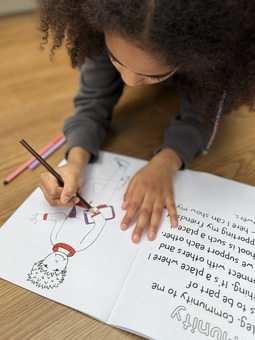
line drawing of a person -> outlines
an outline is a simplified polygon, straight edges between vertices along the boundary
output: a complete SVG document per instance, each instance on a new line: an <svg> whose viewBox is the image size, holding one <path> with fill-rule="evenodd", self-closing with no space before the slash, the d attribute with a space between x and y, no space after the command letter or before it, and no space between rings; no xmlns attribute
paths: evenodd
<svg viewBox="0 0 255 340"><path fill-rule="evenodd" d="M32 216L29 221L36 224L45 221L53 221L54 225L50 235L50 241L52 245L52 252L43 259L34 264L26 280L43 289L50 289L58 287L63 282L67 272L67 266L70 258L91 246L97 239L101 233L107 221L115 218L115 214L114 207L109 204L116 191L121 189L128 179L128 176L124 177L127 168L130 164L124 160L119 158L115 158L116 168L108 179L100 178L88 178L85 182L86 192L90 192L90 204L95 208L96 213L92 213L86 208L79 204L73 207L68 214L62 212L50 213L37 213ZM99 204L103 199L105 203Z"/></svg>

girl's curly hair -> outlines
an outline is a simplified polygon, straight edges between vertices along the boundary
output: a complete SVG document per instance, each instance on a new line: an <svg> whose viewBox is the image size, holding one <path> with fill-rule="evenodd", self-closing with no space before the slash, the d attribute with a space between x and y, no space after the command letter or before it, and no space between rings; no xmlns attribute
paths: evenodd
<svg viewBox="0 0 255 340"><path fill-rule="evenodd" d="M188 88L197 98L201 98L207 106L215 103L215 99L219 99L224 91L230 95L232 100L232 109L247 104L253 111L255 96L255 0L249 0L126 0L37 0L41 22L40 28L43 33L42 47L52 37L51 57L56 51L65 42L73 67L83 63L86 57L94 57L104 52L105 45L104 38L104 32L115 34L127 39L148 52L161 57L171 65L180 66L179 73L188 79Z"/></svg>

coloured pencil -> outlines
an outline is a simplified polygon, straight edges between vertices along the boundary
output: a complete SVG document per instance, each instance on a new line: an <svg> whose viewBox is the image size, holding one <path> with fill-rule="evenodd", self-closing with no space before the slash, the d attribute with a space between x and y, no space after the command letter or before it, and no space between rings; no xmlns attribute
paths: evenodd
<svg viewBox="0 0 255 340"><path fill-rule="evenodd" d="M24 163L10 174L7 176L3 182L4 185L6 185L9 183L19 175L31 165L36 159L37 158L33 157ZM40 155L41 155L45 153L49 148L63 138L63 135L59 135L61 136L56 137L53 141L48 144L42 149L37 153Z"/></svg>
<svg viewBox="0 0 255 340"><path fill-rule="evenodd" d="M57 179L60 186L64 186L64 182L62 178L46 161L29 145L26 141L22 139L20 142L41 164ZM81 203L88 208L90 212L94 213L96 212L94 208L87 202L83 198L77 191L75 196L79 198Z"/></svg>
<svg viewBox="0 0 255 340"><path fill-rule="evenodd" d="M48 148L45 152L41 153L39 153L42 158L45 159L48 157L62 145L65 143L66 139L63 135L61 139L60 139L55 143ZM35 169L39 164L41 164L36 158L33 163L29 165L28 169L29 168L31 170Z"/></svg>

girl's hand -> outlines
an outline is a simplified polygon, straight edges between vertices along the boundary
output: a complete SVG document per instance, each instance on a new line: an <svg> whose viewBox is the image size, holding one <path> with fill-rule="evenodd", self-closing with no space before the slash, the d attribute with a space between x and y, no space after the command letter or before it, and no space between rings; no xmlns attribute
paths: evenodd
<svg viewBox="0 0 255 340"><path fill-rule="evenodd" d="M46 199L51 206L58 207L71 207L79 202L79 198L76 197L76 192L81 193L82 189L82 181L84 174L84 170L89 160L90 156L88 152L83 149L79 147L75 147L71 149L68 158L68 162L61 167L57 168L57 171L62 178L64 182L64 187L59 186L59 184L57 180L51 173L47 172L42 173L40 177L39 186L43 192Z"/></svg>
<svg viewBox="0 0 255 340"><path fill-rule="evenodd" d="M132 236L133 243L138 243L140 240L144 230L148 226L147 236L149 240L155 240L164 207L168 210L170 217L170 225L174 227L178 226L177 214L174 199L174 195L172 181L173 177L182 164L182 161L176 153L170 149L163 149L144 167L131 179L124 197L122 208L127 211L122 221L121 226L122 230L126 230L137 215L137 221Z"/></svg>

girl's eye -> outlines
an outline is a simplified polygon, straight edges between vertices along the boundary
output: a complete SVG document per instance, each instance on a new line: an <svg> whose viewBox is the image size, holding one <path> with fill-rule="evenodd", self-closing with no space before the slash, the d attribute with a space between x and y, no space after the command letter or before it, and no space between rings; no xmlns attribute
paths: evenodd
<svg viewBox="0 0 255 340"><path fill-rule="evenodd" d="M161 79L160 78L151 76L150 79L160 81Z"/></svg>
<svg viewBox="0 0 255 340"><path fill-rule="evenodd" d="M112 63L117 63L117 61L118 60L114 59L110 54L109 57Z"/></svg>

